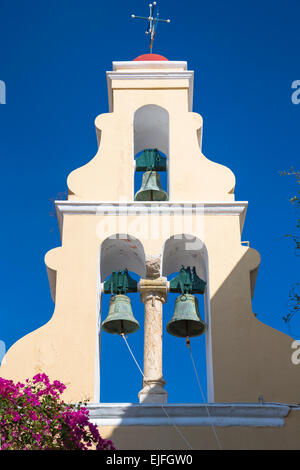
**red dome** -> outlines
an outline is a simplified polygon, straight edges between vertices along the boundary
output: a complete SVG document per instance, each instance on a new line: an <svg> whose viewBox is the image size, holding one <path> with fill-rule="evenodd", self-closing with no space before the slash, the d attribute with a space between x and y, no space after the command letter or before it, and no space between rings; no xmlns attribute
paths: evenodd
<svg viewBox="0 0 300 470"><path fill-rule="evenodd" d="M168 61L168 59L163 56L156 54L143 54L145 55L138 56L138 57L133 60L135 61Z"/></svg>

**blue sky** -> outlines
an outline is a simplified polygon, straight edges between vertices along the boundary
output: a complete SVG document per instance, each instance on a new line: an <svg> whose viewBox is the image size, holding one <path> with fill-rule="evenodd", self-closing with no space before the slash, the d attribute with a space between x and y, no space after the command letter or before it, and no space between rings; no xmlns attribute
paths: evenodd
<svg viewBox="0 0 300 470"><path fill-rule="evenodd" d="M8 104L0 106L1 203L1 317L0 339L9 347L21 337L47 322L53 314L54 306L51 300L43 257L48 250L61 244L50 199L58 198L66 189L66 178L71 171L89 161L97 151L94 118L108 109L105 70L111 70L112 60L130 60L149 50L143 24L130 18L131 13L147 15L149 2L139 0L106 2L95 0L15 1L1 0L0 37L1 50L0 79L6 82ZM236 200L249 200L249 205L243 236L261 253L262 259L252 308L260 320L275 328L289 332L281 317L287 313L289 286L299 279L299 260L294 256L293 245L285 236L296 228L296 214L288 199L297 191L296 182L290 177L281 177L279 172L292 166L299 169L299 154L300 106L291 102L292 82L300 78L299 45L299 23L300 5L298 1L236 0L205 2L187 0L183 3L160 0L160 14L162 18L171 17L172 22L159 28L154 50L172 60L188 60L188 68L195 71L194 110L204 117L203 152L207 157L232 169L236 176ZM109 358L103 366L103 400L108 401L135 401L140 382L139 374L129 355L125 358L123 344L110 337L103 340L104 356ZM201 401L185 345L178 340L164 338L165 372L171 401ZM143 354L142 331L129 339L141 363ZM294 335L300 337L300 316L291 324ZM199 354L196 361L203 378L204 373L203 356ZM137 301L136 315L142 324L141 308ZM120 389L116 371L124 384L124 390ZM109 356L109 348L115 351L113 357Z"/></svg>

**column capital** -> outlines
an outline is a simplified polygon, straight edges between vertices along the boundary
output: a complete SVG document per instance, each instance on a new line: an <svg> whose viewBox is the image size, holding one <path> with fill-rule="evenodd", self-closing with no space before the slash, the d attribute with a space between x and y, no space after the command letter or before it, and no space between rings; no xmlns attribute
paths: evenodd
<svg viewBox="0 0 300 470"><path fill-rule="evenodd" d="M160 301L164 303L167 299L167 296L169 283L165 277L161 277L156 279L141 279L138 285L138 289L140 293L142 302L145 303L148 298L152 298L154 297L159 298Z"/></svg>

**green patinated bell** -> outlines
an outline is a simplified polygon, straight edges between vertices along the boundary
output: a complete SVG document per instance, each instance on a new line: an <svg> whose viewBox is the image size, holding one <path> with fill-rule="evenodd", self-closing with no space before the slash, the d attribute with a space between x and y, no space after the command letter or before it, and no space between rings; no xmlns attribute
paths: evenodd
<svg viewBox="0 0 300 470"><path fill-rule="evenodd" d="M143 175L141 189L136 193L135 197L135 201L167 201L168 197L167 193L162 189L160 177L159 173L155 171L146 171Z"/></svg>
<svg viewBox="0 0 300 470"><path fill-rule="evenodd" d="M202 320L200 316L199 310L198 301L196 297L190 294L183 294L176 298L175 305L175 309L174 314L172 318L168 323L166 328L169 333L174 336L181 337L192 337L199 336L205 332L206 328L206 324Z"/></svg>
<svg viewBox="0 0 300 470"><path fill-rule="evenodd" d="M109 312L107 318L103 321L102 326L103 331L112 334L128 334L136 332L140 327L138 321L134 318L131 306L131 302L129 297L125 295L115 295L110 298L110 303Z"/></svg>

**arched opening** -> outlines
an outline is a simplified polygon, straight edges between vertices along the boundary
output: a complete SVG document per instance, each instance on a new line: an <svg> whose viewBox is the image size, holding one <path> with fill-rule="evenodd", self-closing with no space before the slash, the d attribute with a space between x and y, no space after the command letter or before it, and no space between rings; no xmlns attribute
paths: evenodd
<svg viewBox="0 0 300 470"><path fill-rule="evenodd" d="M134 154L137 154L146 148L156 148L162 152L169 158L169 114L167 110L157 105L145 105L137 110L134 115Z"/></svg>
<svg viewBox="0 0 300 470"><path fill-rule="evenodd" d="M135 273L141 277L145 277L146 271L145 255L143 246L139 240L127 234L115 234L104 240L101 246L100 257L100 269L101 283L114 271L123 270L126 268Z"/></svg>
<svg viewBox="0 0 300 470"><path fill-rule="evenodd" d="M197 337L191 338L191 345L196 364L199 377L206 401L210 402L214 401L213 396L211 344L208 269L208 259L206 247L200 239L194 236L183 234L179 234L169 238L165 243L162 256L161 275L167 277L170 282L178 273L181 267L195 267L197 275L207 283L206 291L204 295L195 294L198 301L201 318L207 323L207 330L205 334ZM164 355L164 373L168 386L169 402L178 402L178 397L172 400L172 391L180 379L181 385L181 392L185 402L204 402L203 398L199 389L188 349L185 344L185 339L172 336L166 332L166 324L171 320L175 306L175 301L179 294L169 293L167 303L164 307L164 351L168 351L168 355Z"/></svg>
<svg viewBox="0 0 300 470"><path fill-rule="evenodd" d="M133 126L134 130L133 134L134 142L134 156L135 160L139 158L145 150L154 149L158 151L162 158L166 158L166 171L158 171L158 175L157 179L160 180L162 189L167 193L167 199L169 194L168 160L169 156L169 114L167 110L157 105L144 105L135 112ZM141 189L143 181L143 171L135 171L134 180L134 195ZM139 169L135 164L135 170Z"/></svg>
<svg viewBox="0 0 300 470"><path fill-rule="evenodd" d="M104 332L101 328L101 324L108 315L111 295L103 293L104 282L110 277L113 272L128 270L130 277L138 282L141 277L145 277L146 269L144 249L140 241L128 234L118 234L105 239L100 247L99 266L99 277L102 288L98 301L99 312L98 327L99 350L98 365L99 373L96 379L99 389L96 393L100 402L108 403L133 402L138 403L138 392L141 387L142 380L121 336ZM143 331L144 309L138 292L126 294L130 298L133 314L140 325L140 330L130 335L128 340L134 353L141 364L143 360Z"/></svg>

